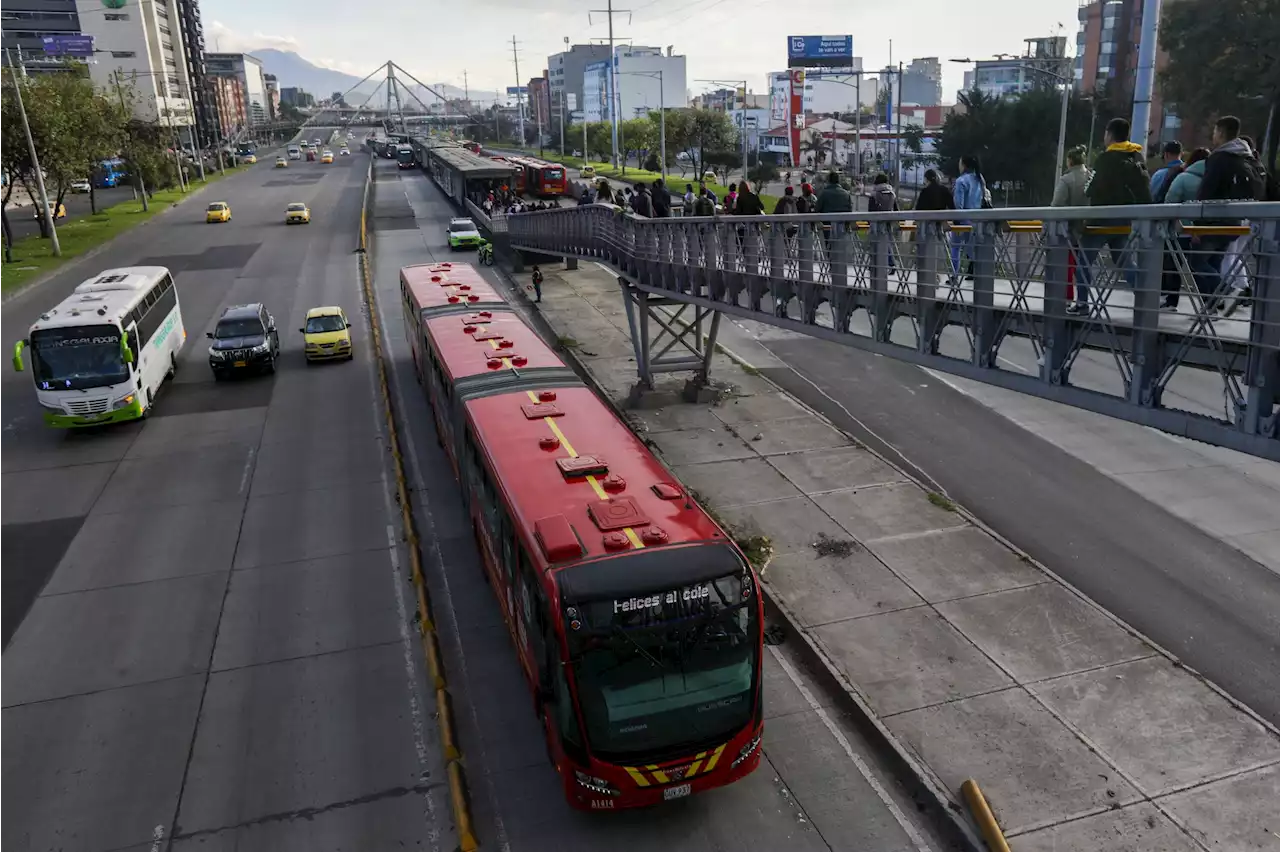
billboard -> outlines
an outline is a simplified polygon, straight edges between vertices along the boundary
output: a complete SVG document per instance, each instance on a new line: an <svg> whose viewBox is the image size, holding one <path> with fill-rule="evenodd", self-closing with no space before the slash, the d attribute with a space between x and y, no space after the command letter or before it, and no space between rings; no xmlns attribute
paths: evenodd
<svg viewBox="0 0 1280 852"><path fill-rule="evenodd" d="M42 37L43 48L46 54L52 56L65 56L88 57L94 54L93 35L70 34L68 35L54 35Z"/></svg>
<svg viewBox="0 0 1280 852"><path fill-rule="evenodd" d="M583 81L583 102L582 107L586 122L611 121L610 104L610 64L608 59L587 64L584 68Z"/></svg>
<svg viewBox="0 0 1280 852"><path fill-rule="evenodd" d="M770 75L770 98L769 115L771 128L787 124L788 106L788 100L790 93L790 75L786 72L781 72Z"/></svg>
<svg viewBox="0 0 1280 852"><path fill-rule="evenodd" d="M809 35L805 36L788 36L788 68L833 67L847 68L853 64L853 50L852 35Z"/></svg>
<svg viewBox="0 0 1280 852"><path fill-rule="evenodd" d="M508 95L528 95L528 86L509 86L505 88Z"/></svg>

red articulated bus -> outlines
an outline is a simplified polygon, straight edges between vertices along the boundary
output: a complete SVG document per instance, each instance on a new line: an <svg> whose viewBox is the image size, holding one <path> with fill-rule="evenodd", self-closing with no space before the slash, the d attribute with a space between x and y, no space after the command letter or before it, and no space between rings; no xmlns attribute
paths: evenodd
<svg viewBox="0 0 1280 852"><path fill-rule="evenodd" d="M513 163L524 171L524 184L528 194L537 197L554 197L563 196L569 193L569 183L564 165L550 163L531 157L511 158Z"/></svg>
<svg viewBox="0 0 1280 852"><path fill-rule="evenodd" d="M401 269L402 302L418 374L465 495L484 563L528 683L567 800L573 808L608 810L653 805L738 781L758 767L762 734L763 610L757 577L736 547L648 449L469 265L438 262Z"/></svg>

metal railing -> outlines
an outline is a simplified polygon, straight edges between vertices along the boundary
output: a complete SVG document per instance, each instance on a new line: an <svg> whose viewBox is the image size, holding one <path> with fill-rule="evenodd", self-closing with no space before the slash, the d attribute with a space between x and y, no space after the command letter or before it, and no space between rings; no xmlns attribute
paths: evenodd
<svg viewBox="0 0 1280 852"><path fill-rule="evenodd" d="M1263 457L1280 460L1277 420L1280 379L1280 203L1212 202L1103 208L1038 208L746 217L730 216L645 219L602 204L509 216L508 231L513 249L601 260L638 290L852 346Z"/></svg>

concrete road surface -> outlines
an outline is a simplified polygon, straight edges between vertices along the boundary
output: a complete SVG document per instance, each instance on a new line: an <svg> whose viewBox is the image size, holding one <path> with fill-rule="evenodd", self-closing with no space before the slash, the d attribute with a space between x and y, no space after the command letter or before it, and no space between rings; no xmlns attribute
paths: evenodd
<svg viewBox="0 0 1280 852"><path fill-rule="evenodd" d="M201 198L127 233L98 256L6 304L2 330L7 344L24 336L34 318L99 269L157 263L174 271L188 336L176 380L162 389L150 420L94 432L55 432L42 426L29 374L5 372L3 382L3 849L10 850L362 850L455 848L433 722L425 698L396 513L387 488L386 452L360 298L356 246L366 155L274 170L267 156L261 165L225 179L216 192L234 208L231 224L205 225ZM283 353L275 375L214 384L203 337L225 305L262 300L276 316ZM342 304L354 318L355 360L307 367L298 330L307 307ZM312 225L285 227L283 210L293 200L311 204Z"/></svg>
<svg viewBox="0 0 1280 852"><path fill-rule="evenodd" d="M468 255L449 252L444 236L453 209L431 181L419 172L399 172L391 161L379 161L372 225L377 289L393 355L392 378L399 408L412 425L405 452L425 548L424 557L450 675L450 687L463 709L457 713L476 816L486 848L528 852L587 850L754 850L916 852L954 849L947 836L919 812L908 784L888 771L877 752L858 732L786 644L765 649L765 758L756 772L738 784L657 809L620 813L582 813L569 810L548 759L531 699L490 587L484 581L471 527L450 465L439 446L397 316L399 305L398 267L433 260L468 261ZM491 267L481 271L496 286L506 290L509 282Z"/></svg>

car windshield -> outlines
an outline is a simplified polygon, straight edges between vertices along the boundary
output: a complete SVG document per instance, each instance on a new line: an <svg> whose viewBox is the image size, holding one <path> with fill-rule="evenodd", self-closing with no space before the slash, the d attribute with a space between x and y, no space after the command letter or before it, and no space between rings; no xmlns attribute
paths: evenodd
<svg viewBox="0 0 1280 852"><path fill-rule="evenodd" d="M294 204L289 204L287 209L292 212L301 212L306 210L305 204L299 203L292 203Z"/></svg>
<svg viewBox="0 0 1280 852"><path fill-rule="evenodd" d="M305 331L308 334L340 331L346 328L345 320L341 316L335 315L323 315L308 318L306 322Z"/></svg>
<svg viewBox="0 0 1280 852"><path fill-rule="evenodd" d="M476 230L475 224L469 220L456 220L450 222L450 232L459 232L472 231Z"/></svg>
<svg viewBox="0 0 1280 852"><path fill-rule="evenodd" d="M36 384L41 390L86 389L123 383L129 379L129 369L121 350L121 332L118 327L109 325L89 325L33 331L29 340L33 355L33 373Z"/></svg>
<svg viewBox="0 0 1280 852"><path fill-rule="evenodd" d="M219 212L225 209L226 204L222 203L213 203L208 206L208 211L213 212Z"/></svg>
<svg viewBox="0 0 1280 852"><path fill-rule="evenodd" d="M753 710L753 692L758 664L757 609L753 595L744 596L744 575L736 574L681 589L580 604L586 629L569 630L574 670L587 737L593 752L603 759L622 759L639 754L650 755L728 737L748 724Z"/></svg>
<svg viewBox="0 0 1280 852"><path fill-rule="evenodd" d="M224 319L218 323L214 333L216 339L228 339L242 337L260 336L264 334L262 323L257 318L246 318L242 319Z"/></svg>

